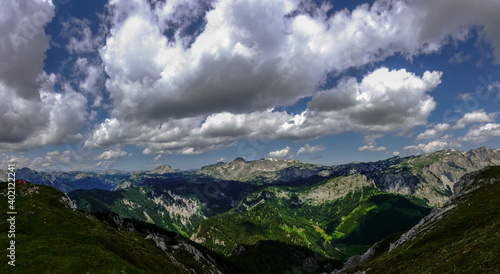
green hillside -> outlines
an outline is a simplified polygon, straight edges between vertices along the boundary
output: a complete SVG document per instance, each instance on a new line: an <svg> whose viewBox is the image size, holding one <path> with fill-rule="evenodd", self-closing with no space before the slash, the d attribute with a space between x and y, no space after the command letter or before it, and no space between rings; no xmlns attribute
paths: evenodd
<svg viewBox="0 0 500 274"><path fill-rule="evenodd" d="M387 239L379 245L373 257L366 263L348 270L349 274L361 269L367 270L367 273L500 273L500 166L487 168L481 171L466 175L457 183L461 193L456 197L441 210L432 213L432 217L406 236L407 240L399 243L397 247L389 252L390 242L394 242L396 238Z"/></svg>
<svg viewBox="0 0 500 274"><path fill-rule="evenodd" d="M317 203L317 200L306 202L300 199L307 196L312 189L306 188L284 188L271 187L263 191L250 195L231 211L202 221L191 237L191 239L217 252L227 255L231 254L240 244L253 245L261 241L270 240L292 245L303 246L330 258L345 260L352 255L362 253L377 241L392 233L409 228L429 213L429 209L415 205L405 198L397 195L382 193L373 188L367 187L356 188L337 199ZM327 181L319 186L331 183Z"/></svg>
<svg viewBox="0 0 500 274"><path fill-rule="evenodd" d="M7 247L10 240L15 240L15 268L7 264L6 260L7 250L3 247L0 256L5 260L0 267L0 273L187 273L203 273L228 269L228 264L212 261L218 256L201 247L175 234L160 230L153 237L138 231L142 225L138 222L134 222L136 229L132 232L106 225L92 215L78 211L70 207L67 197L62 193L48 186L28 184L16 185L15 209L17 213L15 220L15 238L10 239L6 236L10 225L5 221L1 222L0 228L1 234L1 246ZM7 209L7 183L0 183L1 192L0 201Z"/></svg>

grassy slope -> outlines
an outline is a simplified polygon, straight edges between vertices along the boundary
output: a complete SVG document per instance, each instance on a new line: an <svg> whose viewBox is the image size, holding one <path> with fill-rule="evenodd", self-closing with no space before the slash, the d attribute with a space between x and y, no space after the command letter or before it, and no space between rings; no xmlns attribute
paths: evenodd
<svg viewBox="0 0 500 274"><path fill-rule="evenodd" d="M485 273L500 273L500 185L498 181L494 184L485 183L480 188L458 199L461 206L447 218L439 220L432 229L425 234L410 242L406 243L389 253L379 250L380 255L361 267L365 269L370 269L367 273L472 273L476 272ZM476 178L493 178L500 179L500 167L491 167L480 173ZM348 272L355 272L356 269L352 269ZM385 249L388 249L388 244L385 244Z"/></svg>
<svg viewBox="0 0 500 274"><path fill-rule="evenodd" d="M290 200L282 199L269 195L265 202L258 204L251 209L241 212L231 212L204 220L196 230L195 239L207 247L217 252L228 255L240 244L253 245L260 241L269 240L306 247L330 258L345 260L352 255L364 253L372 244L393 233L407 228L415 224L430 211L425 208L417 206L402 197L390 194L381 194L369 188L362 188L339 199L316 206L308 205L292 205Z"/></svg>
<svg viewBox="0 0 500 274"><path fill-rule="evenodd" d="M99 221L95 218L67 207L61 200L63 194L47 186L26 184L22 186L16 185L17 194L15 202L16 210L16 262L15 271L21 273L119 273L123 271L127 273L159 272L166 273L188 273L187 269L173 262L163 251L156 247L153 241L144 239L146 235L118 230ZM189 258L175 255L176 259L185 265L189 265L199 273L203 272L201 265ZM6 247L8 239L6 233L8 231L7 222L3 221L0 226L1 240L1 246ZM6 183L1 183L0 203L7 208ZM4 261L0 267L0 272L7 273L14 269ZM1 258L6 258L7 252L4 247L0 253Z"/></svg>

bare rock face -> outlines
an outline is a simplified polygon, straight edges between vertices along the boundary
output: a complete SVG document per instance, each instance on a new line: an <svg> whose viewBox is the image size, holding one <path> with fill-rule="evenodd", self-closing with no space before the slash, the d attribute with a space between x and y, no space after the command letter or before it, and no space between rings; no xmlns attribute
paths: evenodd
<svg viewBox="0 0 500 274"><path fill-rule="evenodd" d="M169 165L161 165L154 169L154 170L147 172L149 174L159 174L159 175L171 173L179 172L179 170L174 169Z"/></svg>
<svg viewBox="0 0 500 274"><path fill-rule="evenodd" d="M425 199L428 204L432 206L442 206L453 193L454 186L463 175L489 166L500 165L500 149L492 149L484 147L478 149L474 149L466 152L450 149L403 159L400 163L393 165L380 173L380 177L375 179L375 182L380 189L386 191L406 195L414 195Z"/></svg>

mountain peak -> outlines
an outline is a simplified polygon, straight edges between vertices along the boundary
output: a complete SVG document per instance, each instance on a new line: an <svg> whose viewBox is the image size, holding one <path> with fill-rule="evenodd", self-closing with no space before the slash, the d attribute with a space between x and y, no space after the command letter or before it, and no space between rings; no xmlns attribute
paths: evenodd
<svg viewBox="0 0 500 274"><path fill-rule="evenodd" d="M248 162L244 159L246 158L240 157L235 158L232 162L232 163L243 162Z"/></svg>
<svg viewBox="0 0 500 274"><path fill-rule="evenodd" d="M178 172L181 170L174 169L169 165L160 165L153 170L148 172L150 174L165 174Z"/></svg>

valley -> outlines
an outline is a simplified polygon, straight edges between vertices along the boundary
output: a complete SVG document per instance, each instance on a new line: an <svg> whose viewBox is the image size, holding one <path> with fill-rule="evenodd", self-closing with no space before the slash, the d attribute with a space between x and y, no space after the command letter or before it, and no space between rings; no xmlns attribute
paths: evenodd
<svg viewBox="0 0 500 274"><path fill-rule="evenodd" d="M403 158L396 157L369 163L353 163L336 166L318 166L290 160L263 159L250 162L240 158L228 163L219 163L204 167L197 171L179 171L167 166L160 166L151 171L131 172L112 171L104 173L80 172L39 172L24 168L18 171L18 177L31 183L22 189L24 196L20 200L26 211L36 215L49 216L51 212L64 211L60 215L75 225L83 220L82 228L99 224L103 231L117 229L107 238L124 237L129 240L118 241L129 247L110 245L90 247L113 253L115 249L128 248L145 240L168 255L166 260L163 255L154 260L165 260L169 264L187 265L182 260L171 256L181 245L190 250L188 255L198 258L192 268L196 273L215 272L231 273L227 269L237 269L263 254L274 255L276 260L266 261L260 268L250 267L249 273L265 269L270 273L309 269L313 272L329 272L354 264L353 260L366 252L371 252L374 244L387 246L384 241L395 241L401 233L429 218L442 206L447 207L450 203L448 199L457 195L457 189L462 189L468 175L490 166L500 165L500 150L484 148L467 151L447 150ZM62 208L53 201L47 202L51 207L41 207L38 211L29 209L28 199L41 196L58 200L68 197L71 201ZM96 267L113 267L130 254L97 263ZM72 233L83 233L79 229L66 227L67 233L54 228L55 234L68 236ZM127 273L134 269L146 269L141 264L122 267ZM26 244L36 236L20 235L21 244ZM40 243L35 242L32 249L26 249L27 254L38 254L35 247ZM48 219L44 216L44 224L37 224L46 232ZM67 246L67 239L61 239L62 246ZM102 239L93 243L106 242L110 240ZM48 234L35 237L50 238ZM280 250L281 255L276 255L273 251ZM49 223L62 222L55 219ZM54 249L50 254L59 254Z"/></svg>

